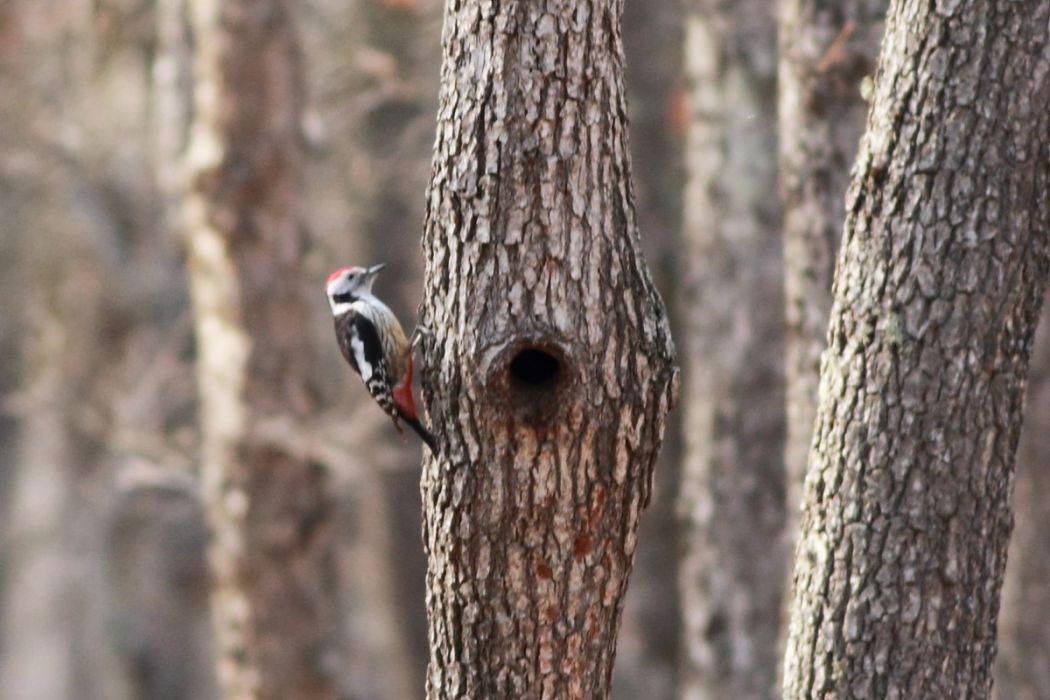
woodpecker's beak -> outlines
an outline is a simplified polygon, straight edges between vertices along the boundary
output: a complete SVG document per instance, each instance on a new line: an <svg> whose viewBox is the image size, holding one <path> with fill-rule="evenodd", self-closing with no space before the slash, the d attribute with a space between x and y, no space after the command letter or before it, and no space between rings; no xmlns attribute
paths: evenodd
<svg viewBox="0 0 1050 700"><path fill-rule="evenodd" d="M368 269L367 274L369 279L374 278L380 271L386 267L386 263L380 263Z"/></svg>

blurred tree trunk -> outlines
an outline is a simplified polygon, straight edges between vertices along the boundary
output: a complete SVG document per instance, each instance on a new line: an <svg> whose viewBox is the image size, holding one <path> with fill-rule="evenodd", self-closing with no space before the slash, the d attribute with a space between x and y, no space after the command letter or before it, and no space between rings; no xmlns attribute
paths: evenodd
<svg viewBox="0 0 1050 700"><path fill-rule="evenodd" d="M675 264L679 257L682 177L681 156L681 132L674 106L681 89L683 8L680 0L648 0L644 2L624 2L623 31L630 130L630 151L636 198L636 212L643 253L651 265L654 282L669 306L674 306ZM676 577L678 558L678 526L675 510L681 449L674 414L654 471L652 501L641 524L634 571L626 596L622 624L618 639L612 697L625 699L670 700L675 697L680 638L679 629L680 612ZM674 311L670 311L670 324L675 333Z"/></svg>
<svg viewBox="0 0 1050 700"><path fill-rule="evenodd" d="M779 59L778 82L780 189L783 204L786 349L787 436L785 450L788 539L793 540L798 527L797 520L816 412L820 356L823 351L832 301L831 287L840 234L845 216L845 191L869 106L862 97L862 81L873 72L888 0L779 0Z"/></svg>
<svg viewBox="0 0 1050 700"><path fill-rule="evenodd" d="M785 552L782 541L784 419L782 361L782 279L778 205L776 200L775 23L769 3L751 0L728 4L706 0L695 0L688 6L685 51L689 122L683 234L685 256L680 307L687 351L683 422L684 457L679 507L683 525L679 582L683 620L681 696L685 698L769 699L775 696L779 615L784 584Z"/></svg>
<svg viewBox="0 0 1050 700"><path fill-rule="evenodd" d="M1031 341L1045 286L1050 199L1047 189L1050 115L1049 5L1039 0L1003 4L990 0L932 5L919 0L896 0L890 9L872 110L847 202L847 222L836 280L828 346L822 363L821 396L802 515L785 671L785 696L791 698L945 698L990 696L999 598L1011 519L1009 492Z"/></svg>
<svg viewBox="0 0 1050 700"><path fill-rule="evenodd" d="M301 70L290 2L275 0L262 2L190 0L196 57L196 110L188 156L191 177L186 207L189 272L196 319L204 449L203 476L208 520L213 533L210 556L213 573L212 609L217 632L219 682L226 698L333 698L340 695L332 677L340 662L333 637L338 617L332 589L330 500L322 467L267 441L266 421L300 421L315 407L309 376L315 353L303 324L310 315L300 285L299 264L305 242L299 213Z"/></svg>
<svg viewBox="0 0 1050 700"><path fill-rule="evenodd" d="M5 641L0 659L0 685L5 699L118 700L129 696L105 624L105 592L103 586L104 524L112 505L105 487L110 475L102 458L97 429L105 420L97 399L97 379L111 346L99 331L113 321L103 297L98 261L87 257L66 228L73 228L66 211L38 192L26 213L34 215L35 233L49 242L46 250L63 249L83 267L23 248L19 257L31 271L29 292L23 297L26 333L22 348L25 376L19 409L21 414L17 467L13 479L9 513L5 511L6 539L2 635ZM52 220L48 208L62 212Z"/></svg>
<svg viewBox="0 0 1050 700"><path fill-rule="evenodd" d="M69 329L54 308L54 300L38 294L26 347L26 395L31 404L22 425L19 464L11 498L11 511L7 518L7 553L5 557L4 654L0 668L0 686L9 700L66 699L74 697L75 680L74 603L76 580L69 572L68 533L65 528L65 514L71 509L72 451L70 430L63 409L69 405L69 378L62 370Z"/></svg>
<svg viewBox="0 0 1050 700"><path fill-rule="evenodd" d="M150 214L149 226L141 226L137 244L120 252L133 269L148 271L148 281L121 276L117 292L131 315L119 357L112 358L110 370L112 425L107 438L116 471L114 508L108 523L106 585L110 606L107 621L115 639L133 697L166 700L216 697L215 649L208 607L207 536L196 474L199 466L187 444L197 437L187 289L178 253L184 192L182 162L189 126L191 62L186 0L158 0L153 6L152 24L142 28L147 61L142 74L143 138L136 145L138 166L151 171L151 178L124 196L135 197ZM129 27L116 19L111 23L111 47L118 46Z"/></svg>
<svg viewBox="0 0 1050 700"><path fill-rule="evenodd" d="M192 103L192 59L189 29L188 0L155 0L154 53L151 67L151 101L150 105L153 169L157 182L166 234L174 240L183 233L182 206L185 185L182 158L187 143Z"/></svg>
<svg viewBox="0 0 1050 700"><path fill-rule="evenodd" d="M639 516L649 499L651 474L674 389L673 351L663 308L638 252L626 135L620 0L600 0L541 9L521 0L491 6L475 0L447 6L438 134L424 240L427 262L424 322L435 334L427 340L422 371L425 400L442 452L424 460L423 490L431 657L427 685L428 698L605 698L608 694L624 591L632 565Z"/></svg>
<svg viewBox="0 0 1050 700"><path fill-rule="evenodd" d="M116 700L129 696L106 624L105 525L112 509L111 474L103 449L108 419L103 397L107 362L115 353L121 318L105 285L112 222L96 197L102 174L89 166L81 137L87 129L78 99L93 88L95 49L86 2L50 3L12 2L0 9L0 60L4 89L0 104L0 207L4 212L4 254L10 253L17 276L9 290L7 323L18 323L24 380L11 406L19 417L19 439L11 475L11 492L2 514L6 533L1 574L4 579L0 687L5 698Z"/></svg>
<svg viewBox="0 0 1050 700"><path fill-rule="evenodd" d="M433 154L434 122L437 100L442 1L438 0L372 0L354 4L349 29L353 38L353 57L358 79L349 104L355 107L343 145L348 151L349 176L340 182L353 207L352 229L358 241L361 265L382 261L399 272L380 282L382 297L408 327L416 317L422 278L420 231L430 160ZM390 422L384 419L377 424L370 439L390 442L398 448L376 454L372 461L384 460L377 473L375 463L361 475L359 489L372 497L359 497L359 533L370 545L374 566L363 572L362 583L372 594L361 605L375 621L369 640L375 644L372 669L382 669L385 687L373 697L415 700L422 695L427 661L425 602L426 561L420 544L421 514L418 466L421 452L417 441L394 436ZM358 400L372 401L355 390Z"/></svg>
<svg viewBox="0 0 1050 700"><path fill-rule="evenodd" d="M381 277L376 290L408 327L414 324L422 279L420 228L434 137L442 0L371 0L349 3L339 0L313 0L319 13L304 19L304 30L317 39L305 45L316 100L318 137L310 164L311 221L325 255L325 273L341 261L349 263L385 262L398 274ZM345 383L334 385L333 401L361 409L362 444L384 447L361 453L354 477L339 485L345 509L338 532L341 582L344 588L345 626L353 641L346 666L356 698L419 700L428 657L425 609L425 559L420 542L419 441L398 435L340 358L334 369Z"/></svg>
<svg viewBox="0 0 1050 700"><path fill-rule="evenodd" d="M201 510L194 492L146 483L121 490L109 534L110 592L114 603L110 623L119 630L117 637L133 697L151 700L213 699L217 693L213 669L214 648L207 609L207 574L204 554L206 538ZM123 470L133 469L125 463Z"/></svg>
<svg viewBox="0 0 1050 700"><path fill-rule="evenodd" d="M1024 421L1018 449L1014 495L1015 525L1008 556L1003 591L1002 611L999 623L999 655L995 675L995 695L1003 700L1039 700L1046 697L1050 686L1050 548L1045 529L1050 520L1050 306L1045 306L1035 342L1024 412Z"/></svg>

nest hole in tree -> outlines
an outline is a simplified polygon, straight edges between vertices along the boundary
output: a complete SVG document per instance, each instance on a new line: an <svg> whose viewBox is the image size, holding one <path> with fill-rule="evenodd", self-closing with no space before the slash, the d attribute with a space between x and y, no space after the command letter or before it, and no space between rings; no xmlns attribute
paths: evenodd
<svg viewBox="0 0 1050 700"><path fill-rule="evenodd" d="M555 356L539 348L528 347L521 350L512 358L509 369L513 382L534 389L541 389L556 384L561 370L561 363Z"/></svg>
<svg viewBox="0 0 1050 700"><path fill-rule="evenodd" d="M567 383L566 379L570 372L565 357L559 347L533 341L521 345L512 351L509 361L504 365L506 373L506 386L513 411L518 418L536 426L552 421L562 402L560 394Z"/></svg>

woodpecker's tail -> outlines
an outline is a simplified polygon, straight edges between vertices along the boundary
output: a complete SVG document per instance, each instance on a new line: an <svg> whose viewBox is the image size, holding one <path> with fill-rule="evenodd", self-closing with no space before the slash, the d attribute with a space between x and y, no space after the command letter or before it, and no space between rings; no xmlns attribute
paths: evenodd
<svg viewBox="0 0 1050 700"><path fill-rule="evenodd" d="M438 452L437 444L434 437L420 422L417 418L409 418L402 416L401 419L412 428L427 445L432 453L437 456Z"/></svg>

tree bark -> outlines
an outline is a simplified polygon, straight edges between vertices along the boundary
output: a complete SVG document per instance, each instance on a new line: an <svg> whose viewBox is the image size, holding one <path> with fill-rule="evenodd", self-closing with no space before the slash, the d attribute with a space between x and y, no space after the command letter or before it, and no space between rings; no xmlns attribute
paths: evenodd
<svg viewBox="0 0 1050 700"><path fill-rule="evenodd" d="M792 540L798 528L798 514L818 399L819 367L832 302L831 287L836 256L845 213L845 193L869 106L862 96L862 82L873 72L888 0L780 0L778 8L778 121L781 198L783 205L787 433L785 452L787 507L786 533Z"/></svg>
<svg viewBox="0 0 1050 700"><path fill-rule="evenodd" d="M1050 684L1050 553L1045 534L1046 523L1050 521L1050 379L1050 307L1045 306L1035 342L1024 412L1024 426L1020 437L1014 493L1015 525L1008 555L1003 590L1002 612L999 623L999 654L995 675L995 695L1003 700L1038 700L1045 697Z"/></svg>
<svg viewBox="0 0 1050 700"><path fill-rule="evenodd" d="M209 554L213 578L212 608L218 647L218 679L225 698L332 698L340 695L334 683L336 610L332 592L331 505L322 466L291 454L266 440L265 420L283 418L302 420L315 407L309 372L315 357L309 335L301 330L308 311L298 278L304 242L299 210L301 86L299 56L290 3L274 0L262 2L194 0L190 3L195 43L195 117L188 154L190 182L186 208L189 271L196 322L204 450L203 482L212 541Z"/></svg>
<svg viewBox="0 0 1050 700"><path fill-rule="evenodd" d="M697 0L688 5L685 50L688 110L687 179L684 195L684 264L680 307L687 353L683 429L684 455L678 508L683 522L679 583L682 609L681 698L769 699L775 696L778 633L786 558L782 541L784 417L782 360L783 294L778 204L770 194L776 187L775 69L775 22L769 2L746 0L730 4Z"/></svg>
<svg viewBox="0 0 1050 700"><path fill-rule="evenodd" d="M431 656L426 688L429 698L605 698L608 694L623 597L635 550L638 519L649 498L651 474L676 384L672 345L663 308L638 251L627 143L620 20L623 0L597 0L541 6L520 0L494 4L470 0L447 3L438 133L424 239L427 262L423 319L434 335L425 344L423 368L425 402L441 451L425 460L422 480Z"/></svg>
<svg viewBox="0 0 1050 700"><path fill-rule="evenodd" d="M1050 6L1038 0L1009 3L976 0L967 3L896 0L890 10L871 114L848 196L845 235L835 285L828 347L823 362L815 441L806 482L785 673L785 695L790 698L989 697L997 612L1011 518L1009 492L1031 341L1044 290L1047 264L1050 55L1046 52Z"/></svg>

